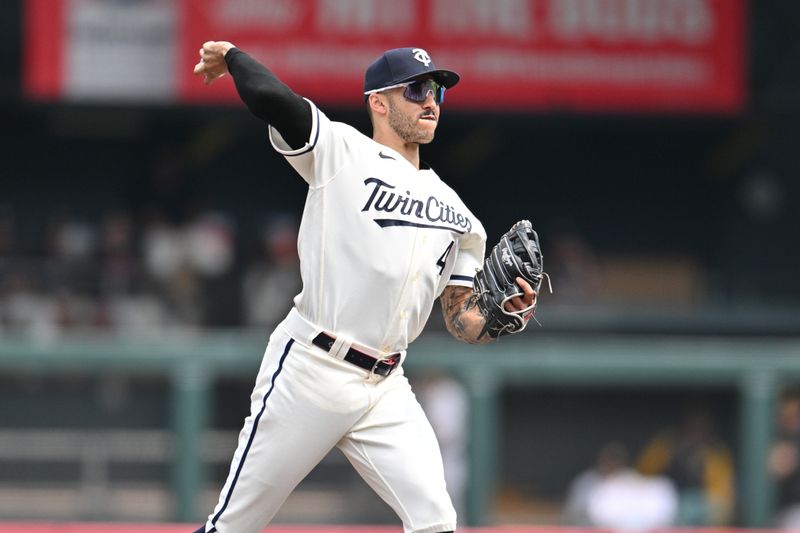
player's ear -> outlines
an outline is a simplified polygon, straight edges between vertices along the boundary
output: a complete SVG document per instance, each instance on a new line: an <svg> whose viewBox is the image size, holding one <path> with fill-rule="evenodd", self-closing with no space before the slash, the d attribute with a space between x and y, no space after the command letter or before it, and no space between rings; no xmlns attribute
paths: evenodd
<svg viewBox="0 0 800 533"><path fill-rule="evenodd" d="M369 95L368 100L369 106L373 113L380 115L385 115L388 113L388 109L385 95L378 93L373 93Z"/></svg>

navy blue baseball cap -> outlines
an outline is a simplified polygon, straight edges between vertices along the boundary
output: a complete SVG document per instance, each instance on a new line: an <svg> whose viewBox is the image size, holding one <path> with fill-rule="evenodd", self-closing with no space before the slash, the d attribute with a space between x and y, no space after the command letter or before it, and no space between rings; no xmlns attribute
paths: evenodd
<svg viewBox="0 0 800 533"><path fill-rule="evenodd" d="M392 49L385 52L367 68L364 81L364 94L366 95L407 82L424 75L429 76L448 90L459 82L460 76L453 71L442 69L437 69L428 53L422 48L409 48Z"/></svg>

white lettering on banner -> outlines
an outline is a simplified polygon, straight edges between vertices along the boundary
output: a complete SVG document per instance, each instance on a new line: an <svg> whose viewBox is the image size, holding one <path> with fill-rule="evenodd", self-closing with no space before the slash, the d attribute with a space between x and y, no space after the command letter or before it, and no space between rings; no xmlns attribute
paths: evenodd
<svg viewBox="0 0 800 533"><path fill-rule="evenodd" d="M265 28L285 28L299 24L302 19L302 3L291 0L218 0L212 11L224 24L230 26L251 25L255 24Z"/></svg>
<svg viewBox="0 0 800 533"><path fill-rule="evenodd" d="M299 45L280 49L260 51L263 57L272 57L283 58L283 68L289 73L301 75L311 75L323 73L333 77L347 77L359 79L363 76L365 65L369 65L375 58L375 51L367 48L340 46L328 46L323 49L317 46L309 45Z"/></svg>
<svg viewBox="0 0 800 533"><path fill-rule="evenodd" d="M432 21L431 26L437 33L450 37L454 35L469 35L492 36L520 39L530 38L534 33L534 15L529 0L434 0L432 7Z"/></svg>
<svg viewBox="0 0 800 533"><path fill-rule="evenodd" d="M513 54L501 50L484 50L476 54L469 66L485 76L518 80L526 82L597 83L626 86L644 86L652 84L674 87L701 87L712 79L711 67L702 60L686 55L661 54L638 56L620 54L606 55L575 53L557 53L547 54L525 53Z"/></svg>
<svg viewBox="0 0 800 533"><path fill-rule="evenodd" d="M414 21L418 20L416 12L416 2L412 0L318 0L316 11L316 25L318 30L323 33L344 34L356 33L363 34L378 34L390 30L395 37L401 32L413 30Z"/></svg>
<svg viewBox="0 0 800 533"><path fill-rule="evenodd" d="M681 44L694 45L706 42L713 36L714 20L708 0L549 0L548 24L553 34L562 39L573 41L588 39L598 39L611 43L626 41L636 41L648 44L656 44L668 41L676 41Z"/></svg>

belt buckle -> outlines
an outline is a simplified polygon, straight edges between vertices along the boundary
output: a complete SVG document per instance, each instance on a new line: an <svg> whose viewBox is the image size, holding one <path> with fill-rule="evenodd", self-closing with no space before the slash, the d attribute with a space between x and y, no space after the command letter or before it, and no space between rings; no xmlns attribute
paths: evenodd
<svg viewBox="0 0 800 533"><path fill-rule="evenodd" d="M370 371L372 374L376 374L385 377L389 376L396 368L400 358L400 354L396 353L384 359L377 358ZM382 363L386 363L387 367L385 373L378 372L378 365Z"/></svg>

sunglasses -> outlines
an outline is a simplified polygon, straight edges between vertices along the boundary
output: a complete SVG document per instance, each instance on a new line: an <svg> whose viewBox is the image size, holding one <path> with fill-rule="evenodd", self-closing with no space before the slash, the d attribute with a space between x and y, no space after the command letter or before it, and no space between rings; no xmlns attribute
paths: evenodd
<svg viewBox="0 0 800 533"><path fill-rule="evenodd" d="M400 87L404 87L403 95L407 100L419 103L425 102L429 94L433 95L434 102L440 106L444 99L445 87L432 79L420 80L402 83L383 88L365 93L366 95Z"/></svg>

